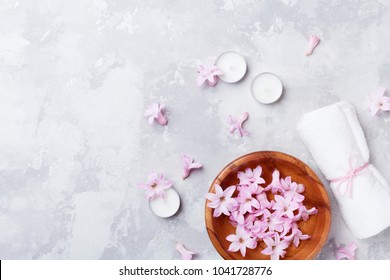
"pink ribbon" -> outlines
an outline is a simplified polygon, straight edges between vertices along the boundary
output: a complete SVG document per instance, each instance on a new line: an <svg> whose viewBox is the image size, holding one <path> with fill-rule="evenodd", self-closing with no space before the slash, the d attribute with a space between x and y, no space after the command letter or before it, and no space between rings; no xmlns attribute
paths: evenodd
<svg viewBox="0 0 390 280"><path fill-rule="evenodd" d="M351 169L349 173L346 175L329 181L332 183L339 183L336 188L336 191L339 196L345 195L347 193L350 198L352 197L353 179L358 175L370 165L370 164L371 163L367 162L363 165L355 169L353 167L351 157L350 160L350 165ZM344 191L341 191L341 186L343 182L348 182L347 187Z"/></svg>

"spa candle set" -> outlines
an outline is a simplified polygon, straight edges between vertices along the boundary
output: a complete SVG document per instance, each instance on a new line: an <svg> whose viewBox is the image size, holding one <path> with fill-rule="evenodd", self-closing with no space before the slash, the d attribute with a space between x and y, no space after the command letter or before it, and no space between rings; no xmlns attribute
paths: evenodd
<svg viewBox="0 0 390 280"><path fill-rule="evenodd" d="M253 80L251 86L251 92L254 99L260 103L265 104L270 104L276 102L282 95L283 90L283 86L281 81L275 74L268 72L264 72L257 75ZM245 59L239 54L233 51L229 51L221 54L217 59L215 65L219 68L222 73L218 78L227 83L233 83L238 82L243 79L246 73L247 69L247 65Z"/></svg>

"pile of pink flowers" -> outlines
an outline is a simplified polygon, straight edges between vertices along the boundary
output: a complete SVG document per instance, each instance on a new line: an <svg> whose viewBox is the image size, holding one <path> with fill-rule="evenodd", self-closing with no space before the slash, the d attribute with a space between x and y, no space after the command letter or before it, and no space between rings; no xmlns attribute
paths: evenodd
<svg viewBox="0 0 390 280"><path fill-rule="evenodd" d="M205 196L209 201L207 206L214 209L213 216L218 217L223 214L229 217L231 224L236 227L236 233L228 235L226 239L231 242L228 250L232 252L240 251L244 257L247 249L255 249L259 242L264 242L266 248L261 251L263 255L269 255L272 260L277 260L281 257L285 256L287 248L292 244L297 248L302 240L310 239L309 235L302 233L298 226L299 221L307 221L310 215L316 214L318 212L316 208L307 209L303 202L305 198L303 194L305 187L292 181L291 177L280 178L280 173L277 169L272 174L273 180L268 186L262 176L262 166L258 166L254 169L247 168L244 172L238 172L239 185L230 186L224 190L218 184L214 185L215 193L209 193ZM269 199L271 192L273 198ZM237 196L233 196L236 192Z"/></svg>

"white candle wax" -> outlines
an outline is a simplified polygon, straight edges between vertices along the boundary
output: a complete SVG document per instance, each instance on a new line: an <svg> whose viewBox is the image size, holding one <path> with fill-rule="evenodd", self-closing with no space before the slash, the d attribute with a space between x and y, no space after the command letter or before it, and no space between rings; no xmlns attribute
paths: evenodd
<svg viewBox="0 0 390 280"><path fill-rule="evenodd" d="M149 201L149 206L153 213L158 216L164 218L170 217L174 215L178 210L180 206L180 198L178 194L173 188L170 188L165 191L165 199L161 198L157 198L150 200Z"/></svg>
<svg viewBox="0 0 390 280"><path fill-rule="evenodd" d="M239 54L233 51L229 51L221 54L217 59L216 64L221 70L224 73L218 77L223 81L227 83L232 83L237 82L243 78L247 70L247 66L244 58Z"/></svg>
<svg viewBox="0 0 390 280"><path fill-rule="evenodd" d="M266 73L262 73L255 77L252 83L251 89L253 97L259 102L265 104L270 104L275 102L281 97L283 90L283 86L281 80L277 76L272 73L264 72Z"/></svg>

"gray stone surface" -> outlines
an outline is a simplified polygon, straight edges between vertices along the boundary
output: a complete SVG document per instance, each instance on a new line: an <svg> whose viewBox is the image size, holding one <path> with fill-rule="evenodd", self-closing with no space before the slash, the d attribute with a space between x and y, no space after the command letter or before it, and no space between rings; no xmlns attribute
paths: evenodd
<svg viewBox="0 0 390 280"><path fill-rule="evenodd" d="M222 167L238 156L257 150L277 150L297 156L319 172L315 163L298 136L295 127L304 112L341 100L349 101L355 105L371 151L372 161L389 181L390 114L372 118L366 110L367 95L381 86L390 88L390 2L385 0L321 1L182 0L160 1L95 0L75 1L4 1L0 6L0 259L178 259L174 244L177 240L199 253L198 259L220 259L207 237L204 222L204 196L212 180ZM215 59L222 51L234 50L245 56L250 70L242 82L235 84L220 83L214 88L197 88L195 82L197 62ZM153 216L136 183L143 182L151 170L163 173L172 180L182 199L182 208L176 217L165 220ZM268 106L257 104L250 95L250 83L254 76L263 71L272 71L284 82L285 94L279 103ZM390 259L390 229L372 238L359 241L358 259ZM330 239L318 258L332 260L334 244L347 243L355 240L343 222L332 194L333 220ZM164 101L167 107L169 126L149 126L143 115L146 105L153 101ZM250 117L245 126L252 135L242 139L229 134L226 119L229 114L237 115L248 110ZM181 181L181 153L188 153L204 164L204 169L193 173L187 180ZM319 34L322 41L311 57L304 57L309 35Z"/></svg>

